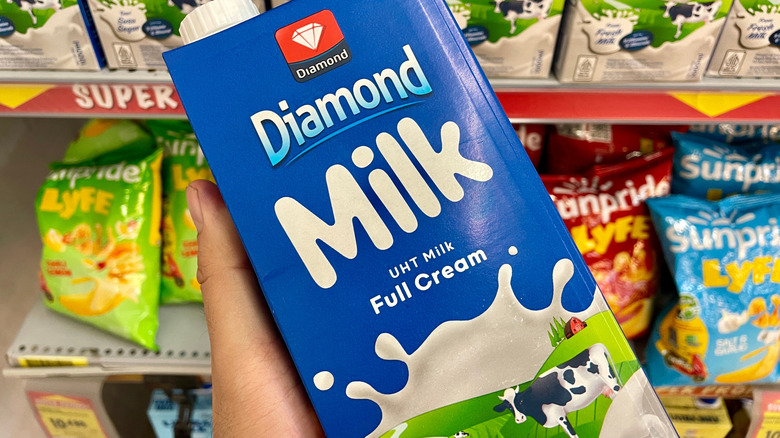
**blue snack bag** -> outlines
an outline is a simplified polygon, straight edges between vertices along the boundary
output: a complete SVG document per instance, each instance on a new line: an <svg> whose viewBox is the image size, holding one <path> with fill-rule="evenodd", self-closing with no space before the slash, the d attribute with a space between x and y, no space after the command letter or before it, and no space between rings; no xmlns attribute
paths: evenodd
<svg viewBox="0 0 780 438"><path fill-rule="evenodd" d="M444 1L297 0L209 36L211 19L183 29L195 41L165 54L171 76L247 250L267 300L326 434L333 437L514 436L552 435L675 436L674 430L547 194ZM216 0L197 8L186 20L194 20L225 3L235 6L241 0Z"/></svg>
<svg viewBox="0 0 780 438"><path fill-rule="evenodd" d="M672 193L710 200L718 200L730 195L763 192L780 192L780 144L770 143L749 143L738 145L730 145L695 135L672 132L675 150L672 179Z"/></svg>
<svg viewBox="0 0 780 438"><path fill-rule="evenodd" d="M775 382L778 377L776 369L780 347L779 339L780 331L780 230L777 220L780 215L780 194L738 195L714 202L678 195L646 200L679 293L679 299L674 307L663 312L657 321L647 350L647 367L653 385L681 385L713 383L730 384L753 382Z"/></svg>
<svg viewBox="0 0 780 438"><path fill-rule="evenodd" d="M714 140L722 143L735 144L739 144L761 142L780 141L780 124L769 125L739 124L723 123L719 124L690 125L688 132L698 136Z"/></svg>

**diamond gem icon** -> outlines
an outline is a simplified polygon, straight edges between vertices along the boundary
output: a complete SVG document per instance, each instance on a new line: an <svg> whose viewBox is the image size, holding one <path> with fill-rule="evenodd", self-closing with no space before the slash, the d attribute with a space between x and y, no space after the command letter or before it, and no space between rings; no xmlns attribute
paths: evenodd
<svg viewBox="0 0 780 438"><path fill-rule="evenodd" d="M292 40L297 43L316 51L324 27L318 23L313 22L299 28L293 33Z"/></svg>

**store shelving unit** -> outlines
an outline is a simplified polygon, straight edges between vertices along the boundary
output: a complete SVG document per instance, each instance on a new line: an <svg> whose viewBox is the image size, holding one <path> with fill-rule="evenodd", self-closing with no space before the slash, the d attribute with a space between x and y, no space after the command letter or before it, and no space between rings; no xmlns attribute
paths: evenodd
<svg viewBox="0 0 780 438"><path fill-rule="evenodd" d="M202 306L196 304L161 307L159 311L160 326L157 338L159 351L155 352L143 348L131 342L114 336L51 311L40 300L31 309L14 341L5 355L10 368L3 369L4 376L22 378L76 376L98 376L128 374L187 375L210 375L210 346Z"/></svg>
<svg viewBox="0 0 780 438"><path fill-rule="evenodd" d="M616 123L705 123L722 122L765 123L780 120L780 80L762 79L706 79L702 82L680 83L612 84L560 84L556 79L528 80L495 79L491 82L510 120L520 123L545 123L581 121L598 121ZM167 72L107 71L95 72L0 72L0 116L169 118L185 118L184 109Z"/></svg>

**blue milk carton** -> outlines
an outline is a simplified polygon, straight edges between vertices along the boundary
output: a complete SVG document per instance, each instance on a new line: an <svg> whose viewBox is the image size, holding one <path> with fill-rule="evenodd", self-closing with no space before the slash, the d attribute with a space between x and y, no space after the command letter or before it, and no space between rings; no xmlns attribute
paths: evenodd
<svg viewBox="0 0 780 438"><path fill-rule="evenodd" d="M195 10L183 32L192 43L165 54L169 70L250 257L263 290L327 435L336 437L511 436L567 436L644 437L675 436L674 430L568 233L444 2L425 0L297 0L233 26L231 15L252 16L242 0L217 0Z"/></svg>

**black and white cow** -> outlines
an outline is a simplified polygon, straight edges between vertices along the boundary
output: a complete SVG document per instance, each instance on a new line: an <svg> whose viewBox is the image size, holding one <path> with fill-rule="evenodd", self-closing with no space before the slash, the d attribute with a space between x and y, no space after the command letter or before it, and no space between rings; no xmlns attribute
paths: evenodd
<svg viewBox="0 0 780 438"><path fill-rule="evenodd" d="M21 10L28 12L32 20L33 25L37 24L37 17L33 14L33 10L53 9L56 11L61 8L61 4L60 0L7 0L7 3L16 3Z"/></svg>
<svg viewBox="0 0 780 438"><path fill-rule="evenodd" d="M453 434L453 438L466 438L470 436L470 434L466 432L462 431L460 431L454 435Z"/></svg>
<svg viewBox="0 0 780 438"><path fill-rule="evenodd" d="M208 2L210 0L168 0L168 6L175 6L185 14L189 14L192 10L199 6Z"/></svg>
<svg viewBox="0 0 780 438"><path fill-rule="evenodd" d="M665 10L663 17L670 18L672 23L678 26L675 38L679 37L682 31L682 26L686 23L706 22L705 24L713 21L722 4L721 0L704 3L678 3L671 1L667 1L662 8Z"/></svg>
<svg viewBox="0 0 780 438"><path fill-rule="evenodd" d="M612 365L612 359L604 345L597 342L571 359L543 373L525 390L519 392L519 387L506 389L503 396L498 397L502 402L493 409L498 412L510 409L514 414L516 423L523 423L529 416L546 428L552 428L560 425L569 437L578 437L566 414L588 407L600 394L613 399L622 387Z"/></svg>
<svg viewBox="0 0 780 438"><path fill-rule="evenodd" d="M548 13L553 0L496 0L494 13L501 13L510 24L510 33L514 33L516 29L516 20L521 19L527 19L536 18L541 21Z"/></svg>

